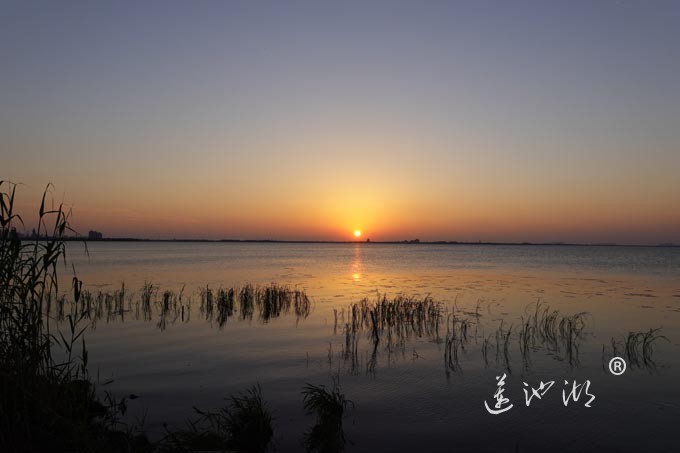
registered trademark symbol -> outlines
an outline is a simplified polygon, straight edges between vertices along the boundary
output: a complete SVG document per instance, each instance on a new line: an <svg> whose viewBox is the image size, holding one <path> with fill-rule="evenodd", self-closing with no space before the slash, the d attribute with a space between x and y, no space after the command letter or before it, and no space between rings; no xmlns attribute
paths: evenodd
<svg viewBox="0 0 680 453"><path fill-rule="evenodd" d="M621 375L625 372L627 365L624 359L620 357L615 357L610 360L609 365L609 369L612 374L617 375Z"/></svg>

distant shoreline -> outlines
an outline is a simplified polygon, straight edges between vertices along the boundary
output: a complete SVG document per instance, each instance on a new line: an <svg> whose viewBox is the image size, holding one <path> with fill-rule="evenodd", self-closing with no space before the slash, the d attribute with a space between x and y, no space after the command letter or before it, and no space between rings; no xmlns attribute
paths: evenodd
<svg viewBox="0 0 680 453"><path fill-rule="evenodd" d="M113 238L91 239L83 237L63 239L70 242L165 242L188 243L250 243L315 244L335 244L398 245L469 245L492 246L568 246L591 247L644 247L667 248L678 248L680 244L670 243L657 244L653 245L639 244L595 243L535 242L486 242L480 241L476 242L454 241L421 241L417 240L403 241L343 241L321 240L284 240L262 239L159 239L137 238ZM29 237L22 240L31 240Z"/></svg>

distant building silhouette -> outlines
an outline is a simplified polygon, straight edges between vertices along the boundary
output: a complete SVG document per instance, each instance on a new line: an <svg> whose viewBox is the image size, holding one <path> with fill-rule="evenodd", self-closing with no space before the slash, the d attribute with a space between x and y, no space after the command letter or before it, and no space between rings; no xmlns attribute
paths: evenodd
<svg viewBox="0 0 680 453"><path fill-rule="evenodd" d="M100 232L92 230L90 230L88 234L88 240L99 240L103 239L103 234Z"/></svg>

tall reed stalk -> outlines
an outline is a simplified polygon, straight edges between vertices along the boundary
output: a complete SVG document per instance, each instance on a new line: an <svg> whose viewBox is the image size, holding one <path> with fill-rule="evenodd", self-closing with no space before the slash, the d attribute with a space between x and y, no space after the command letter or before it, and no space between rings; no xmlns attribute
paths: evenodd
<svg viewBox="0 0 680 453"><path fill-rule="evenodd" d="M14 452L31 451L120 451L128 439L124 436L113 435L112 425L116 423L116 413L122 406L111 398L108 406L97 401L87 372L88 356L81 322L86 315L85 311L76 311L66 315L63 311L63 297L58 286L57 263L66 261L65 235L73 231L69 225L70 211L61 204L48 206L51 184L44 191L38 211L37 227L30 240L22 240L17 230L25 228L23 219L15 211L17 185L6 181L0 181L0 451ZM50 325L50 310L52 303L62 307L60 313L67 328L61 330L56 323ZM71 289L73 299L77 304L83 296L82 283L74 276Z"/></svg>

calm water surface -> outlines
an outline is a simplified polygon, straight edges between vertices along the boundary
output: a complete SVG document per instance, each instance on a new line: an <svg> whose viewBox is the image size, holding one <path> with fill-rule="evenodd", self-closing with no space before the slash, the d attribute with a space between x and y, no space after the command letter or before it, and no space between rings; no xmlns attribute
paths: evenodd
<svg viewBox="0 0 680 453"><path fill-rule="evenodd" d="M140 395L129 403L129 418L146 415L146 428L155 436L162 434L162 424L181 425L195 406L208 409L222 406L223 398L258 382L276 418L275 448L280 451L300 451L300 436L314 420L303 412L300 389L305 383L330 384L334 376L355 406L345 420L350 451L451 451L539 451L551 447L569 451L676 450L675 428L680 417L680 248L544 246L327 244L89 242L89 258L79 244L69 243L68 255L89 291L115 292L125 283L127 308L123 316L107 315L93 323L87 334L92 373L102 381L115 380L105 387L120 395ZM365 297L375 301L377 294L433 297L447 311L470 321L469 337L453 368L445 361L447 324L445 319L438 335L413 335L396 345L383 341L375 351L368 332L359 332L355 354L348 360L344 345L348 306ZM307 319L288 314L269 320L231 318L221 326L201 311L201 293L210 289L274 282L305 290L313 305ZM531 348L528 362L520 351L520 326L538 300L565 315L588 312L576 359L538 344ZM652 363L631 366L623 376L614 376L606 370L613 340L620 343L630 331L644 331L659 327L664 338L655 343ZM135 313L145 281L157 287L156 301L166 289L183 296L184 318L162 318L156 311L149 320ZM565 382L591 380L592 408L584 407L584 398L565 406L561 398ZM494 416L485 411L484 402L495 403L496 376L507 374L505 394L515 406L510 411ZM555 380L555 386L540 400L524 405L523 381L536 387L540 381ZM507 361L496 347L495 335L500 325L511 332ZM73 273L69 264L62 275Z"/></svg>

